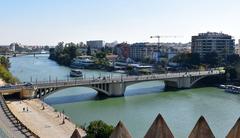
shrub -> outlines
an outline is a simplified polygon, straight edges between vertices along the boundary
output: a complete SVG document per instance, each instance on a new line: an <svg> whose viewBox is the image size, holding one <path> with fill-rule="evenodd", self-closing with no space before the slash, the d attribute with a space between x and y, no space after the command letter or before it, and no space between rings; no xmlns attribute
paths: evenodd
<svg viewBox="0 0 240 138"><path fill-rule="evenodd" d="M104 122L100 120L96 120L98 121L94 121L90 122L89 126L88 126L86 131L87 133L87 134L86 138L108 138L111 134L113 130L113 126L109 125Z"/></svg>

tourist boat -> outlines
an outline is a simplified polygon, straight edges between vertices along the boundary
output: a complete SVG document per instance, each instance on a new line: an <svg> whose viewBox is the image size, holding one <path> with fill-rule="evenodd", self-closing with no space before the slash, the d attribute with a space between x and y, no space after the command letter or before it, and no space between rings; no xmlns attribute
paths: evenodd
<svg viewBox="0 0 240 138"><path fill-rule="evenodd" d="M87 56L83 56L73 59L72 63L71 63L70 67L75 68L82 69L87 68L92 65L94 65L94 61L89 58L91 57Z"/></svg>
<svg viewBox="0 0 240 138"><path fill-rule="evenodd" d="M80 70L72 69L70 73L70 77L83 77L82 72Z"/></svg>
<svg viewBox="0 0 240 138"><path fill-rule="evenodd" d="M225 92L236 94L240 94L240 87L239 86L229 85L225 85Z"/></svg>

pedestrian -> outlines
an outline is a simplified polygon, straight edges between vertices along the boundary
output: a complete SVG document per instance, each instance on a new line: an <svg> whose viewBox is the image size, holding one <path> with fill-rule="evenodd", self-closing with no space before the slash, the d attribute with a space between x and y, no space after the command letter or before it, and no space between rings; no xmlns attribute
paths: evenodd
<svg viewBox="0 0 240 138"><path fill-rule="evenodd" d="M23 106L23 111L24 113L25 109Z"/></svg>
<svg viewBox="0 0 240 138"><path fill-rule="evenodd" d="M26 107L26 111L28 112L28 107Z"/></svg>

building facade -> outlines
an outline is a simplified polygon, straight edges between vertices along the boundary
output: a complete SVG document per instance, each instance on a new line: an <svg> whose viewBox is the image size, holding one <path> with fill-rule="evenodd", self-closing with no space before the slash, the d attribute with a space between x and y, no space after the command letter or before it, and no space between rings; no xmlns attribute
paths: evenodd
<svg viewBox="0 0 240 138"><path fill-rule="evenodd" d="M87 41L87 46L88 46L92 49L100 49L105 47L105 42L102 40L93 40L91 41Z"/></svg>
<svg viewBox="0 0 240 138"><path fill-rule="evenodd" d="M134 60L139 61L143 60L147 58L151 60L157 60L156 58L158 57L157 52L158 54L158 45L155 43L135 43L131 45L129 51L129 57Z"/></svg>
<svg viewBox="0 0 240 138"><path fill-rule="evenodd" d="M117 44L114 49L115 53L116 54L120 57L118 58L125 59L129 58L129 56L130 44L126 43L119 43L121 44Z"/></svg>
<svg viewBox="0 0 240 138"><path fill-rule="evenodd" d="M198 53L200 54L200 58L202 58L208 53L212 52L216 52L218 55L218 56L223 58L224 60L229 55L234 54L234 49L235 41L232 37L232 36L226 34L213 32L209 32L205 33L201 33L196 36L192 36L192 40L191 51L193 53Z"/></svg>

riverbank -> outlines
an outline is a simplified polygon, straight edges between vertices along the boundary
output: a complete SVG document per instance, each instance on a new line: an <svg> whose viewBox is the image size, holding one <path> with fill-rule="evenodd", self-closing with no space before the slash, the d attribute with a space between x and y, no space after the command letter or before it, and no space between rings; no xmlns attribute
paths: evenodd
<svg viewBox="0 0 240 138"><path fill-rule="evenodd" d="M41 137L47 138L58 137L70 137L74 131L75 129L75 124L74 124L70 121L66 119L63 121L64 116L58 112L54 112L56 111L50 106L44 103L38 99L31 99L33 100L12 101L8 101L8 106L10 109L19 120L36 134ZM82 129L78 129L81 136L85 136L86 135L84 131ZM44 106L44 110L42 110L43 108L43 104Z"/></svg>

